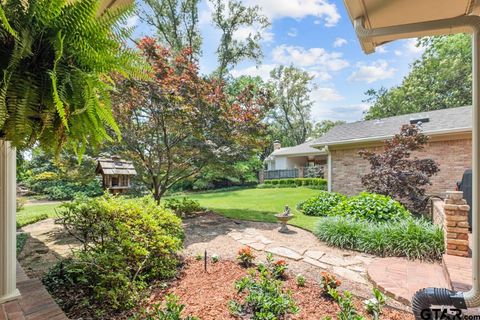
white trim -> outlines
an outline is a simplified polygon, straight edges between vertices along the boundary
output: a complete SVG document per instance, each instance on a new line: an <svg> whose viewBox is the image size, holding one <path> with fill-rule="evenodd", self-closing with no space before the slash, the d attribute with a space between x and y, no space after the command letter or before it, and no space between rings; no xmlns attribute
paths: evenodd
<svg viewBox="0 0 480 320"><path fill-rule="evenodd" d="M0 303L12 300L18 298L20 294L16 287L16 149L10 145L10 141L0 140Z"/></svg>
<svg viewBox="0 0 480 320"><path fill-rule="evenodd" d="M341 140L324 143L318 143L310 145L313 147L318 147L329 146L340 145L355 144L365 142L372 142L381 141L392 137L395 135L385 135L383 136L378 136L362 138L353 139L345 140ZM428 131L423 132L424 134L429 135L439 135L443 134L456 133L471 132L473 128L469 127L464 127L462 128L448 129L444 129Z"/></svg>

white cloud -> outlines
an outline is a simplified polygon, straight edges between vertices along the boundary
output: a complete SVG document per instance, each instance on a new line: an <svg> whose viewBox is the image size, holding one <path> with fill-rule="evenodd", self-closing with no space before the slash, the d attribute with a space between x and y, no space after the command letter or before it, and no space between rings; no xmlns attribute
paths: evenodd
<svg viewBox="0 0 480 320"><path fill-rule="evenodd" d="M328 0L244 0L245 3L249 5L257 5L261 7L264 14L272 19L279 19L289 17L289 18L300 19L310 16L317 17L324 22L324 25L328 27L335 26L340 19L340 15L336 6L336 5Z"/></svg>
<svg viewBox="0 0 480 320"><path fill-rule="evenodd" d="M385 46L380 46L375 49L375 50L377 53L384 54L388 52L388 51Z"/></svg>
<svg viewBox="0 0 480 320"><path fill-rule="evenodd" d="M339 104L335 102L328 102L316 101L312 109L312 118L316 121L327 120L341 120L349 122L357 121L363 118L364 111L368 110L369 106L368 104L362 103L346 105Z"/></svg>
<svg viewBox="0 0 480 320"><path fill-rule="evenodd" d="M132 28L137 26L139 22L139 17L138 15L135 15L128 17L125 23L125 26L128 28Z"/></svg>
<svg viewBox="0 0 480 320"><path fill-rule="evenodd" d="M333 44L333 47L341 47L346 44L347 44L347 40L342 38L336 38Z"/></svg>
<svg viewBox="0 0 480 320"><path fill-rule="evenodd" d="M339 94L335 88L327 87L318 87L313 90L312 91L311 96L314 101L339 101L344 99L344 98L340 93Z"/></svg>
<svg viewBox="0 0 480 320"><path fill-rule="evenodd" d="M290 29L287 33L288 36L292 37L296 37L298 34L298 32L296 28L290 28Z"/></svg>
<svg viewBox="0 0 480 320"><path fill-rule="evenodd" d="M328 52L322 48L312 48L308 49L298 46L293 46L282 45L275 47L272 51L272 56L274 61L280 64L292 64L303 67L324 68L329 71L338 71L349 66L349 64L346 60L342 58L342 53L338 52Z"/></svg>
<svg viewBox="0 0 480 320"><path fill-rule="evenodd" d="M274 34L268 30L261 30L259 26L249 26L247 27L243 27L239 29L233 33L233 38L240 41L244 40L250 36L255 36L259 31L263 42L273 42L274 38Z"/></svg>
<svg viewBox="0 0 480 320"><path fill-rule="evenodd" d="M369 84L381 80L393 78L397 70L394 68L389 66L388 62L384 60L377 60L370 64L360 63L357 64L357 70L352 73L347 80L354 81L359 81L368 83Z"/></svg>
<svg viewBox="0 0 480 320"><path fill-rule="evenodd" d="M421 46L417 47L416 45L417 43L417 39L415 38L410 39L404 40L404 47L409 53L416 54L422 54L425 48Z"/></svg>
<svg viewBox="0 0 480 320"><path fill-rule="evenodd" d="M231 71L232 76L234 77L238 77L243 75L252 76L259 76L264 80L268 80L270 76L270 71L274 69L277 66L274 64L263 64L259 66L251 66L241 69L235 69Z"/></svg>
<svg viewBox="0 0 480 320"><path fill-rule="evenodd" d="M402 52L399 50L395 50L394 53L396 56L402 56Z"/></svg>

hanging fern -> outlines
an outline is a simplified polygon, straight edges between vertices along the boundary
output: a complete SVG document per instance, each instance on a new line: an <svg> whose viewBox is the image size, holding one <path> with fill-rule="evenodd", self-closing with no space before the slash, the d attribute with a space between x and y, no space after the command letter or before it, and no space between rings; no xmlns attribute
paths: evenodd
<svg viewBox="0 0 480 320"><path fill-rule="evenodd" d="M116 74L128 77L144 78L144 64L137 54L125 44L132 31L124 27L126 19L132 14L133 7L129 6L99 12L100 0L0 0L0 138L12 141L14 145L21 148L29 146L38 141L43 147L57 151L66 143L81 153L88 144L97 144L106 139L111 140L108 132L115 132L119 138L120 134L111 112L110 93L114 89L110 76Z"/></svg>

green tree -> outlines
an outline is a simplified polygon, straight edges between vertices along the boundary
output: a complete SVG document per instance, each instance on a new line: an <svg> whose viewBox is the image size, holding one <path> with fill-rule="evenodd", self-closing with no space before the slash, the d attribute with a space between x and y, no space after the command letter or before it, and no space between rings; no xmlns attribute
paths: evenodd
<svg viewBox="0 0 480 320"><path fill-rule="evenodd" d="M25 147L39 141L41 146L57 150L67 141L72 141L71 146L81 153L88 144L97 144L106 139L111 139L107 132L107 127L120 135L112 114L110 106L110 93L113 89L109 77L114 72L125 76L142 75L141 61L136 53L123 45L129 34L122 26L133 8L125 7L107 10L99 15L100 5L98 0L81 0L77 1L57 0L5 0L0 3L0 68L2 76L0 82L0 137L12 141L16 147Z"/></svg>
<svg viewBox="0 0 480 320"><path fill-rule="evenodd" d="M158 202L167 190L186 179L198 176L202 171L214 166L228 166L240 160L249 158L263 135L264 126L261 121L263 112L262 100L252 100L250 91L244 90L234 101L226 98L222 83L200 77L197 63L191 62L191 51L187 49L177 54L166 49L159 45L151 38L144 38L139 45L154 73L152 79L148 81L119 80L119 91L115 98L115 117L120 126L123 138L118 150L135 163L137 170L145 183L152 191L155 198Z"/></svg>
<svg viewBox="0 0 480 320"><path fill-rule="evenodd" d="M178 53L185 48L190 48L193 52L192 57L196 58L200 55L202 39L198 27L198 8L199 0L144 0L147 7L140 11L142 19L155 28L160 42L163 46L171 48Z"/></svg>
<svg viewBox="0 0 480 320"><path fill-rule="evenodd" d="M410 73L405 77L400 85L389 89L382 88L378 90L370 89L364 94L368 97L364 100L372 105L365 115L365 119L374 119L404 114L463 106L471 104L471 40L469 35L463 34L443 36L419 39L417 45L427 48L421 57L412 64Z"/></svg>
<svg viewBox="0 0 480 320"><path fill-rule="evenodd" d="M322 136L335 126L337 125L346 123L345 121L341 120L335 120L337 121L331 120L323 120L321 121L316 123L311 133L311 137L314 138L318 138Z"/></svg>
<svg viewBox="0 0 480 320"><path fill-rule="evenodd" d="M273 133L273 138L280 141L285 146L290 146L303 143L310 136L312 128L311 115L311 109L313 102L310 97L310 93L313 87L312 82L313 77L309 73L293 66L280 66L271 71L270 78L271 76L270 84L272 88L275 106L269 116L269 120Z"/></svg>
<svg viewBox="0 0 480 320"><path fill-rule="evenodd" d="M220 44L217 50L218 67L215 73L217 77L223 79L230 70L240 62L246 59L250 59L259 62L263 55L260 43L262 37L262 33L270 24L268 18L261 14L261 10L259 6L248 7L243 5L241 1L235 0L210 0L214 7L212 19L214 26L220 30L221 34ZM237 39L236 34L239 30L252 28L252 30L245 39Z"/></svg>

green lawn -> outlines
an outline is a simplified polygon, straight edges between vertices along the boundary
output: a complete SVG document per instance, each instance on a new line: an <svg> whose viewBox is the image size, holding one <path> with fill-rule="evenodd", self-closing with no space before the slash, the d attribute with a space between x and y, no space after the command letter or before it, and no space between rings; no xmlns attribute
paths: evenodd
<svg viewBox="0 0 480 320"><path fill-rule="evenodd" d="M289 223L311 231L319 219L318 217L307 216L296 210L296 205L301 201L305 200L318 193L318 190L300 187L298 188L276 188L254 189L247 189L221 192L201 193L191 193L183 196L199 201L201 206L230 218L259 221L276 222L275 214L283 211L286 204L290 207L295 216Z"/></svg>
<svg viewBox="0 0 480 320"><path fill-rule="evenodd" d="M55 210L60 204L57 203L53 204L42 204L25 206L21 211L17 212L17 228L42 220L56 216Z"/></svg>

